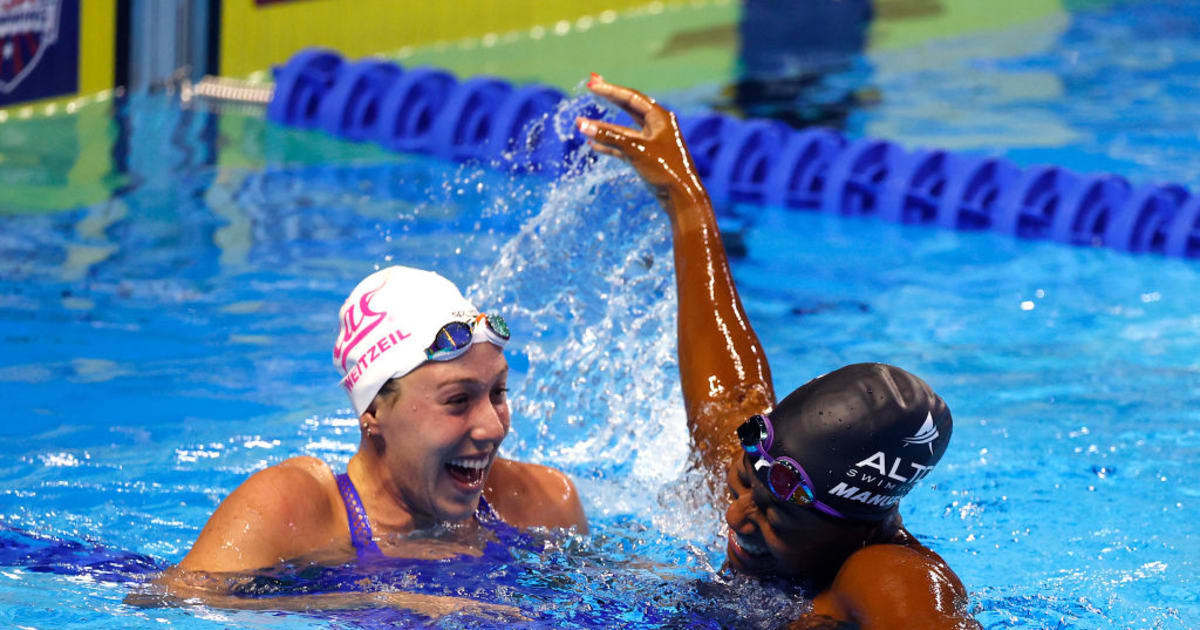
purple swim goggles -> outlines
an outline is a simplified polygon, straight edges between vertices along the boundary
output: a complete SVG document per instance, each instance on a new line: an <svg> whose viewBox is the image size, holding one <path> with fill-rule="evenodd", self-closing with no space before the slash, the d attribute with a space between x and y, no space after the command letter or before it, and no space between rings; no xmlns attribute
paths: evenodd
<svg viewBox="0 0 1200 630"><path fill-rule="evenodd" d="M756 414L746 420L736 431L744 451L751 456L755 473L777 500L803 506L810 506L829 515L840 518L846 518L841 512L816 499L812 480L800 464L790 457L773 458L768 452L773 443L774 431L770 420L766 415Z"/></svg>

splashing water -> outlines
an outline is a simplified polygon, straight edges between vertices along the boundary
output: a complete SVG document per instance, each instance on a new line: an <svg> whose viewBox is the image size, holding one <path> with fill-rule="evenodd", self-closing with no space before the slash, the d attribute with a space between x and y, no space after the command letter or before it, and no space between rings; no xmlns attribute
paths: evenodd
<svg viewBox="0 0 1200 630"><path fill-rule="evenodd" d="M674 271L669 226L661 207L631 169L614 159L591 160L585 146L567 161L585 165L552 183L539 208L501 248L498 258L467 291L474 302L496 306L515 326L518 338L526 340L517 351L528 359L527 377L513 398L514 430L505 446L513 456L565 468L575 476L590 505L601 507L602 515L658 513L655 523L672 535L695 537L698 529L713 537L720 521L714 509L711 518L697 519L694 507L712 505L698 474L686 474L689 444L679 384L676 347ZM587 97L570 100L553 120L573 120L575 113L596 105ZM563 125L554 124L555 131L563 135Z"/></svg>
<svg viewBox="0 0 1200 630"><path fill-rule="evenodd" d="M19 322L36 321L32 312L67 299L89 300L99 305L86 319L67 309L46 325L95 344L68 367L95 397L54 408L65 417L95 418L95 429L76 430L68 447L47 433L23 447L8 524L21 529L0 544L12 552L2 565L38 580L17 587L31 605L0 610L2 621L39 619L46 601L81 600L65 614L84 619L107 619L129 589L182 556L217 503L257 469L294 454L316 455L340 470L353 451L358 425L345 409L329 416L325 410L346 403L328 376L328 327L349 281L376 265L406 264L435 269L460 283L479 307L504 313L513 328L513 433L505 443L506 456L560 467L576 479L593 526L590 536L553 536L539 554L513 550L487 571L488 585L470 589L460 574L478 574L478 566L447 563L425 568L397 567L372 582L381 588L407 588L413 581L433 592L514 605L556 627L612 627L615 621L641 627L775 627L803 603L793 592L721 572L721 498L711 496L700 471L688 468L689 444L678 383L673 266L667 221L654 199L627 167L584 149L568 161L574 170L558 180L512 176L475 164L450 165L419 157L222 172L181 202L177 186L131 188L120 201L127 209L105 233L117 253L71 280L32 285L46 288L20 303ZM210 627L209 623L268 626L252 614L205 609L146 612L120 612L113 626L169 623L176 627ZM347 567L297 568L262 583L264 595L334 588L317 577L362 578ZM88 213L22 218L38 251L57 251ZM361 627L389 621L372 612L318 614L306 622ZM177 400L149 405L145 393L163 389L200 402L185 415L176 411ZM568 120L592 102L575 98L552 122L560 137L574 132ZM138 337L143 350L127 355L127 337L97 335L92 317ZM21 248L13 259L34 261L26 272L56 277L56 257L22 258ZM29 476L70 468L72 480L41 487ZM84 529L97 535L84 554L77 540ZM82 600L75 583L100 583ZM113 465L122 465L122 477L113 482ZM50 537L42 545L27 530ZM446 625L471 624L455 616Z"/></svg>

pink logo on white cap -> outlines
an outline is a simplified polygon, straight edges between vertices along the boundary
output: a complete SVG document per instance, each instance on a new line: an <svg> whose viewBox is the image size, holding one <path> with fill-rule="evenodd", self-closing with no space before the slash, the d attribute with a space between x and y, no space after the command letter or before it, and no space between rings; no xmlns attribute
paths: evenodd
<svg viewBox="0 0 1200 630"><path fill-rule="evenodd" d="M347 369L346 365L353 350L371 334L373 330L387 318L388 310L373 310L370 300L387 285L386 279L377 288L363 293L357 304L350 303L346 306L342 321L343 334L335 343L334 358L339 361L345 375L342 380L342 386L351 391L363 372L382 355L411 335L398 329L379 339L371 338L372 345L361 353L352 369Z"/></svg>
<svg viewBox="0 0 1200 630"><path fill-rule="evenodd" d="M346 363L350 352L367 335L387 317L387 311L376 312L371 308L370 299L386 285L386 281L378 287L363 294L359 301L358 308L359 314L356 322L356 310L354 304L348 305L343 316L343 337L336 342L334 350L334 359L340 359L341 370L346 371Z"/></svg>
<svg viewBox="0 0 1200 630"><path fill-rule="evenodd" d="M442 326L451 321L464 321L478 313L453 283L436 273L403 266L392 266L377 271L360 281L339 310L339 330L334 340L333 363L342 375L340 384L348 392L356 413L362 415L386 380L404 376L428 359L426 348Z"/></svg>

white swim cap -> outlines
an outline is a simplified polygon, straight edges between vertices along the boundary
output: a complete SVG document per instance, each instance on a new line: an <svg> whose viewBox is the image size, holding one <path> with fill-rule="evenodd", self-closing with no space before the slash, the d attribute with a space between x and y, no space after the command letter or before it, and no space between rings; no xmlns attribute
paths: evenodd
<svg viewBox="0 0 1200 630"><path fill-rule="evenodd" d="M437 273L401 266L393 266L374 272L359 283L341 307L339 314L339 330L333 350L333 362L343 376L341 384L348 394L357 414L361 415L385 383L390 379L404 376L427 360L426 349L432 344L440 329L448 323L468 321L478 315L478 310L466 300L454 284Z"/></svg>

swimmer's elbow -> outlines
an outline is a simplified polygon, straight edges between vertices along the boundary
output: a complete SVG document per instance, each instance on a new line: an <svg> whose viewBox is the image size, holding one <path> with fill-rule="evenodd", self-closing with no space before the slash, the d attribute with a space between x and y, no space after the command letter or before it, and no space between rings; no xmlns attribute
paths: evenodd
<svg viewBox="0 0 1200 630"><path fill-rule="evenodd" d="M147 609L164 607L163 598L159 596L138 591L127 593L121 603L128 606Z"/></svg>
<svg viewBox="0 0 1200 630"><path fill-rule="evenodd" d="M126 594L123 600L124 605L145 609L162 608L179 606L190 599L194 601L204 599L195 597L189 598L178 596L169 586L159 583L157 579L152 582L138 587L134 590Z"/></svg>
<svg viewBox="0 0 1200 630"><path fill-rule="evenodd" d="M124 604L141 608L157 608L201 605L213 608L233 610L268 610L305 612L309 611L384 608L404 609L435 618L458 612L482 613L514 620L526 620L518 609L461 598L429 595L400 591L326 592L297 595L246 596L238 593L239 587L254 579L250 574L221 575L181 569L177 566L170 568L139 589L126 595Z"/></svg>

